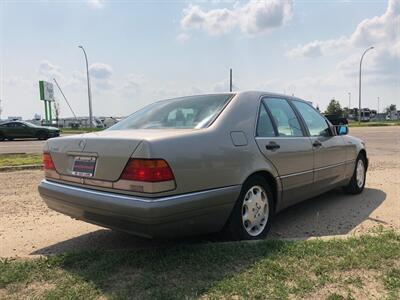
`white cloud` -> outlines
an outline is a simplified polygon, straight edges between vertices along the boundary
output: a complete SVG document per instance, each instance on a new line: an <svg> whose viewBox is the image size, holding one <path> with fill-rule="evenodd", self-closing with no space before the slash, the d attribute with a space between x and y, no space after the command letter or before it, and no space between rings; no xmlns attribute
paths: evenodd
<svg viewBox="0 0 400 300"><path fill-rule="evenodd" d="M107 79L111 77L113 71L112 70L111 66L108 65L103 63L94 63L89 66L89 71L92 77L96 78L97 79Z"/></svg>
<svg viewBox="0 0 400 300"><path fill-rule="evenodd" d="M109 89L113 87L113 85L111 81L111 79L113 72L112 68L108 65L103 63L94 63L89 66L89 72L91 76L91 78L96 86L97 87L101 89Z"/></svg>
<svg viewBox="0 0 400 300"><path fill-rule="evenodd" d="M291 19L292 15L292 2L283 0L271 0L269 1L251 1L241 8L239 8L239 17L240 23L239 25L242 31L249 34L255 34L269 31L273 29L284 25Z"/></svg>
<svg viewBox="0 0 400 300"><path fill-rule="evenodd" d="M366 47L373 45L377 48L386 49L391 48L400 40L400 0L389 0L387 10L383 15L363 20L358 25L352 34L348 36L343 36L336 39L324 40L321 41L317 40L304 45L301 45L287 52L288 57L314 57L348 51L350 49Z"/></svg>
<svg viewBox="0 0 400 300"><path fill-rule="evenodd" d="M89 4L88 5L94 8L103 8L105 4L105 0L87 0L85 1Z"/></svg>
<svg viewBox="0 0 400 300"><path fill-rule="evenodd" d="M225 79L225 80L220 81L214 84L213 89L212 87L213 92L221 93L224 92L229 92L230 85L230 81L229 79ZM234 84L233 83L232 90L235 91L239 90L239 88Z"/></svg>
<svg viewBox="0 0 400 300"><path fill-rule="evenodd" d="M348 48L348 39L345 37L341 37L341 38L322 41L317 40L304 45L300 45L292 50L288 51L287 55L292 58L301 57L316 57L321 56L324 54L337 52L347 50Z"/></svg>
<svg viewBox="0 0 400 300"><path fill-rule="evenodd" d="M184 43L186 42L190 39L190 35L186 33L181 33L176 37L177 41L179 41L180 43Z"/></svg>
<svg viewBox="0 0 400 300"><path fill-rule="evenodd" d="M228 33L237 28L243 33L251 35L268 32L287 23L291 19L292 13L292 0L276 0L260 1L252 0L244 5L236 4L231 8L223 8L213 9L206 11L197 5L191 5L183 10L183 17L181 20L181 27L185 30L195 29L202 30L211 35L219 35Z"/></svg>
<svg viewBox="0 0 400 300"><path fill-rule="evenodd" d="M123 94L128 97L140 95L142 93L144 85L146 84L145 79L143 75L132 74L128 74L126 77L124 86L123 87Z"/></svg>
<svg viewBox="0 0 400 300"><path fill-rule="evenodd" d="M54 77L58 80L63 80L64 78L61 72L61 68L58 66L53 64L47 60L44 60L40 62L38 71L39 79L42 80L52 81Z"/></svg>
<svg viewBox="0 0 400 300"><path fill-rule="evenodd" d="M25 79L19 76L10 76L4 80L4 84L7 86L12 87L22 87L33 86L34 84L33 82ZM35 83L36 85L36 82Z"/></svg>
<svg viewBox="0 0 400 300"><path fill-rule="evenodd" d="M389 0L386 12L382 15L366 19L359 23L351 35L328 40L316 41L296 47L286 54L290 57L308 57L308 58L339 53L347 54L349 56L343 61L338 63L336 70L336 78L357 78L360 59L363 50L367 47L374 46L375 50L368 53L368 55L364 58L363 69L364 80L377 84L396 85L400 85L400 0Z"/></svg>

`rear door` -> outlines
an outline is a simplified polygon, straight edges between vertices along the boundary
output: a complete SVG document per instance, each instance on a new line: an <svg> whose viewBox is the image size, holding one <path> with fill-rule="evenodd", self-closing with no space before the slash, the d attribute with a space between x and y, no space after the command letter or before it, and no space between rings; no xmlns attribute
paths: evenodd
<svg viewBox="0 0 400 300"><path fill-rule="evenodd" d="M305 199L310 196L313 182L313 148L310 138L307 136L306 131L287 99L268 97L262 99L259 112L256 134L256 141L260 150L269 161L274 165L278 172L282 183L283 191L283 205L288 206Z"/></svg>
<svg viewBox="0 0 400 300"><path fill-rule="evenodd" d="M344 137L336 135L327 121L321 114L308 103L300 101L292 100L293 105L298 111L306 126L312 142L314 153L314 185L313 189L315 193L321 193L330 189L345 179L345 171L346 151L343 138Z"/></svg>

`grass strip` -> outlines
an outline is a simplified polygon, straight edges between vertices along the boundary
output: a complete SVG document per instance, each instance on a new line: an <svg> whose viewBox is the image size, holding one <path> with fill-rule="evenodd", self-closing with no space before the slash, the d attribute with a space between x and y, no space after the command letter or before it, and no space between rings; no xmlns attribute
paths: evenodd
<svg viewBox="0 0 400 300"><path fill-rule="evenodd" d="M0 154L0 167L9 166L34 165L37 164L42 164L42 154Z"/></svg>
<svg viewBox="0 0 400 300"><path fill-rule="evenodd" d="M371 298L370 290L376 292L383 298L398 299L400 286L400 234L392 231L382 231L374 235L367 235L345 239L298 241L267 240L254 243L241 242L229 243L208 243L195 246L177 243L173 246L146 249L78 252L37 259L25 260L2 259L0 263L0 297L14 299L29 297L43 299L183 299L225 299L229 298L274 299L304 298L335 299Z"/></svg>

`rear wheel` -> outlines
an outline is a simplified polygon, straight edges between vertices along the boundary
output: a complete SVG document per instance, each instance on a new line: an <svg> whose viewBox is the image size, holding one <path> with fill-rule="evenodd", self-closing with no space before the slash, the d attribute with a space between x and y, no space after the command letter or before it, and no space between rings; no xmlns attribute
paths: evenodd
<svg viewBox="0 0 400 300"><path fill-rule="evenodd" d="M273 201L273 197L270 186L264 178L260 176L253 176L246 181L242 188L241 192L226 226L225 230L229 237L230 238L236 240L251 240L264 238L267 234L271 226L271 223L274 210Z"/></svg>
<svg viewBox="0 0 400 300"><path fill-rule="evenodd" d="M357 158L353 175L348 185L344 187L345 192L352 194L359 194L364 190L366 177L366 159L364 155L365 154L360 153Z"/></svg>

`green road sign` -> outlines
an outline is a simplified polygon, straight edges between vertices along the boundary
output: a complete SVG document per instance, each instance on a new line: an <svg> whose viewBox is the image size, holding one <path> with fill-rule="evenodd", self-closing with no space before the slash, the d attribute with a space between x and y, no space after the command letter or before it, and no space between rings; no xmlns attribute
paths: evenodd
<svg viewBox="0 0 400 300"><path fill-rule="evenodd" d="M45 116L46 124L51 124L52 122L52 111L51 102L54 102L54 93L53 84L49 82L43 81L39 81L40 100L44 101L45 112Z"/></svg>
<svg viewBox="0 0 400 300"><path fill-rule="evenodd" d="M49 82L43 81L39 81L40 96L40 100L45 101L54 101L54 91L53 84Z"/></svg>

